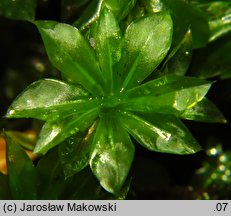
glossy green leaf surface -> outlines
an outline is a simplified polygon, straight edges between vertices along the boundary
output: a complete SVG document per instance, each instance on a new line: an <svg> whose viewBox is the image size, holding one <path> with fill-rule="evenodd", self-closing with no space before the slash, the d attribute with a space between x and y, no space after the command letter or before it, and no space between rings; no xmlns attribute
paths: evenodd
<svg viewBox="0 0 231 216"><path fill-rule="evenodd" d="M141 0L141 1L148 12L152 13L155 12L153 13L159 12L163 10L163 2L160 0Z"/></svg>
<svg viewBox="0 0 231 216"><path fill-rule="evenodd" d="M17 144L14 139L7 135L7 133L6 132L7 150L7 162L9 174L9 183L13 199L25 200L26 199L36 199L37 195L36 182L36 173L35 168L31 160L27 155L20 145Z"/></svg>
<svg viewBox="0 0 231 216"><path fill-rule="evenodd" d="M147 15L146 12L144 5L139 1L137 1L135 5L129 13L127 17L121 22L120 21L120 25L122 32L125 32L126 28L135 20L137 20L142 17L145 17Z"/></svg>
<svg viewBox="0 0 231 216"><path fill-rule="evenodd" d="M160 114L144 115L139 116L128 112L123 112L120 118L122 119L123 124L130 134L142 145L149 150L168 153L181 154L191 154L201 150L200 146L192 136L189 131L177 118L173 116Z"/></svg>
<svg viewBox="0 0 231 216"><path fill-rule="evenodd" d="M126 17L130 11L134 6L136 2L136 0L129 0L125 1L119 0L95 0L90 2L80 17L74 24L74 26L78 27L83 32L90 28L98 19L103 10L106 8L112 12L110 13L115 16L118 21L120 21Z"/></svg>
<svg viewBox="0 0 231 216"><path fill-rule="evenodd" d="M94 0L90 2L83 12L80 18L75 21L73 25L80 29L80 31L84 32L85 31L91 27L96 21L99 18L101 10L102 10L104 0Z"/></svg>
<svg viewBox="0 0 231 216"><path fill-rule="evenodd" d="M173 114L177 115L183 111L192 107L197 103L202 100L205 95L209 89L211 85L211 83L207 81L201 80L195 78L175 76L166 76L146 83L128 91L127 91L126 95L127 99L123 101L122 107L126 110L135 111L152 112L156 112Z"/></svg>
<svg viewBox="0 0 231 216"><path fill-rule="evenodd" d="M0 5L0 15L4 16L11 19L30 20L28 21L34 20L35 14L36 4L36 0L1 0Z"/></svg>
<svg viewBox="0 0 231 216"><path fill-rule="evenodd" d="M165 61L165 62L167 65L167 72L168 74L172 74L180 76L184 76L186 73L188 69L191 62L192 56L192 49L193 51L192 44L192 36L190 32L191 31L188 31L185 36L181 43L180 42L179 46L172 50Z"/></svg>
<svg viewBox="0 0 231 216"><path fill-rule="evenodd" d="M90 92L94 95L104 93L100 85L104 84L103 83L103 77L96 61L95 56L93 51L88 43L76 28L67 24L63 24L52 21L36 21L36 24L41 34L43 40L49 57L54 66L61 71L69 82L80 84L86 88Z"/></svg>
<svg viewBox="0 0 231 216"><path fill-rule="evenodd" d="M174 91L178 91L189 88L206 85L210 86L211 82L204 80L192 77L186 77L171 75L167 75L169 76L163 76L159 78L145 83L139 86L134 88L127 91L123 94L127 97L145 96L149 95L158 96L164 94L170 93Z"/></svg>
<svg viewBox="0 0 231 216"><path fill-rule="evenodd" d="M89 164L90 156L90 152L92 147L91 142L97 123L96 122L92 124L92 125L87 131L82 133L78 133L72 136L59 146L59 152L60 158L64 171L65 176L68 177L73 175L80 171L84 168Z"/></svg>
<svg viewBox="0 0 231 216"><path fill-rule="evenodd" d="M119 26L113 14L111 13L106 9L105 8L102 12L100 17L96 25L95 35L94 40L95 38L95 48L97 52L99 61L100 67L105 78L106 87L105 90L105 94L109 94L109 95L113 94L114 89L117 87L116 84L118 85L118 79L117 75L113 69L114 69L115 64L119 62L121 55L121 34Z"/></svg>
<svg viewBox="0 0 231 216"><path fill-rule="evenodd" d="M112 116L104 116L100 121L93 139L93 143L94 149L91 156L90 165L93 172L99 180L101 185L108 191L114 193L118 193L122 186L126 178L132 162L134 154L134 147L128 135L121 126L118 122L118 120Z"/></svg>
<svg viewBox="0 0 231 216"><path fill-rule="evenodd" d="M121 20L128 15L129 11L133 8L137 0L125 0L127 1L121 0L105 0L105 4L108 9L113 12L117 19L120 20Z"/></svg>
<svg viewBox="0 0 231 216"><path fill-rule="evenodd" d="M125 36L124 48L126 53L125 55L126 61L125 68L122 75L123 82L122 89L127 89L138 85L158 66L165 56L170 48L172 35L172 22L171 18L169 14L164 12L165 13L158 13L147 16L129 25L126 31Z"/></svg>
<svg viewBox="0 0 231 216"><path fill-rule="evenodd" d="M214 103L209 100L205 98L204 99L191 108L190 109L186 109L184 113L181 116L181 118L191 120L205 122L209 122L214 123L212 122L219 123L227 123L227 121L224 116Z"/></svg>
<svg viewBox="0 0 231 216"><path fill-rule="evenodd" d="M37 118L46 121L40 132L34 152L40 154L45 154L38 164L37 171L42 179L39 183L39 188L46 187L45 191L40 193L38 197L57 199L61 197L76 199L85 196L79 196L78 192L83 192L83 187L89 186L92 181L93 189L88 192L98 198L97 191L103 192L103 188L119 197L131 166L134 155L134 146L129 136L133 136L140 144L150 150L159 152L179 154L193 154L201 149L188 130L179 119L183 118L187 119L205 121L212 115L217 114L216 119L221 119L221 115L214 106L203 100L212 83L198 78L170 75L163 76L162 72L184 75L190 63L190 53L192 49L191 38L198 47L204 45L207 28L203 25L204 20L195 8L191 9L189 4L182 0L176 0L176 5L172 2L168 4L164 1L149 1L153 8L150 14L140 1L129 16L122 22L123 5L132 5L134 1L89 1L89 7L96 3L97 7L95 12L89 9L87 16L92 17L86 23L80 22L81 31L70 25L51 21L39 21L35 22L41 34L48 56L55 67L61 71L63 77L67 82L48 79L38 81L32 84L20 95L16 99L8 110L7 117L16 117ZM86 168L88 164L99 182L102 188L90 178L83 182ZM177 30L173 29L176 23L180 24L180 19L172 21L168 9L173 16L185 8L184 14L181 18L183 23ZM76 191L70 196L66 193L60 191L72 191L68 184L74 185ZM197 41L197 31L204 27L201 40ZM46 170L47 154L54 161ZM192 26L192 36L188 29L198 18L200 26ZM204 106L209 106L208 112L203 112ZM121 19L118 18L115 11L120 11ZM174 41L172 46L172 33ZM185 16L194 15L190 18ZM140 13L135 13L141 9ZM48 174L48 178L43 177Z"/></svg>
<svg viewBox="0 0 231 216"><path fill-rule="evenodd" d="M96 200L101 199L99 200L112 199L118 199L114 195L106 193L105 192L91 171L89 167L84 169L73 176L69 176L67 179L63 174L63 170L61 165L57 148L54 148L45 155L40 159L36 168L39 178L38 191L39 199L44 200L50 199L63 200L79 200L92 199ZM123 192L119 195L123 195ZM126 184L126 188L128 187Z"/></svg>
<svg viewBox="0 0 231 216"><path fill-rule="evenodd" d="M76 112L83 112L86 108L86 102L88 105L89 98L89 94L84 89L78 86L71 85L57 80L49 79L44 80L40 80L33 83L17 97L9 108L6 117L11 118L30 117L45 120L49 117L49 120L54 119L59 117L60 111L65 114L65 110L69 110L74 107L76 107Z"/></svg>
<svg viewBox="0 0 231 216"><path fill-rule="evenodd" d="M98 114L98 108L95 108L83 114L79 115L75 115L62 119L58 121L47 121L44 125L40 133L38 142L34 150L35 153L39 153L43 154L45 153L51 148L55 146L63 141L72 135L80 131L85 131L94 121Z"/></svg>
<svg viewBox="0 0 231 216"><path fill-rule="evenodd" d="M164 4L171 13L174 25L173 42L173 46L177 46L183 38L189 27L190 27L192 33L193 47L196 48L202 47L206 45L208 41L209 37L209 26L206 18L202 12L197 8L183 0L162 0Z"/></svg>

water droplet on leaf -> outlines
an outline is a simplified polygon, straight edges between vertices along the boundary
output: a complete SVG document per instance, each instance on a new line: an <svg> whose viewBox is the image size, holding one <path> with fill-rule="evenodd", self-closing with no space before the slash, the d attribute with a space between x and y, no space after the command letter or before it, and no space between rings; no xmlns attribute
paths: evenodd
<svg viewBox="0 0 231 216"><path fill-rule="evenodd" d="M16 111L15 110L11 110L7 113L10 115L14 115Z"/></svg>

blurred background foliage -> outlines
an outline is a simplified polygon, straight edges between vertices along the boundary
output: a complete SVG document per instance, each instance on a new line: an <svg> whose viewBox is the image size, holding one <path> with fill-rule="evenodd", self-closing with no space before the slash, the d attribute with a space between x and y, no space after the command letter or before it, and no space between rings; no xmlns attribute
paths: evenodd
<svg viewBox="0 0 231 216"><path fill-rule="evenodd" d="M215 81L207 97L217 105L230 123L231 119L231 18L231 4L229 0L130 0L126 1L118 0L18 0L1 0L0 5L0 49L0 113L1 117L0 126L1 130L0 143L0 199L123 199L127 196L127 199L231 199L231 169L230 124L211 124L186 121L184 122L205 150L192 155L181 156L147 151L137 145L136 156L128 179L121 193L117 196L113 196L102 189L88 168L65 180L58 161L57 149L52 150L41 159L32 153L42 122L29 119L8 120L3 117L9 105L22 90L34 81L43 78L60 78L59 72L50 64L41 39L36 27L28 21L37 20L54 20L71 24L79 28L84 34L88 34L88 28L97 20L103 3L112 10L120 22L120 26L123 30L131 21L148 13L156 13L162 10L170 10L174 25L173 43L168 55L152 76L156 77L166 74L188 75Z"/></svg>

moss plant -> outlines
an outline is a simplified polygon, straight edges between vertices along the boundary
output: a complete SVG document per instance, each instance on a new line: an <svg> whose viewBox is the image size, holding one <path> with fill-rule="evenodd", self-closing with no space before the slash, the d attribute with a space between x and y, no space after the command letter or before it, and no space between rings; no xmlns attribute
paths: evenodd
<svg viewBox="0 0 231 216"><path fill-rule="evenodd" d="M155 11L151 6L144 5L150 9L140 16L134 16L130 9L135 5L135 1L129 1L119 8L120 3L114 5L113 1L106 1L101 3L97 13L82 31L72 25L51 21L32 21L40 33L50 61L61 73L63 80L49 79L38 80L30 85L13 101L6 114L6 118L33 118L45 121L34 149L34 153L41 155L47 155L52 148L58 146L59 160L67 179L89 166L103 188L114 194L119 194L129 172L135 153L135 146L132 141L131 137L148 150L174 154L192 154L202 149L181 120L182 119L210 122L225 122L224 118L214 104L205 97L212 83L208 81L192 77L178 76L165 71L171 70L172 61L177 60L173 57L180 53L186 39L188 44L191 36L195 47L200 47L205 38L200 41L197 40L198 34L193 23L192 36L188 29L189 18L185 24L184 31L175 30L175 26L178 21L174 14L174 10L181 8L190 9L191 15L196 16L196 12L179 0L175 6L169 1L162 1L167 6L162 9L158 4L159 11ZM128 20L121 25L121 20L131 12ZM187 70L187 66L183 65L180 69ZM37 175L32 168L33 178ZM183 36L176 39L179 34Z"/></svg>

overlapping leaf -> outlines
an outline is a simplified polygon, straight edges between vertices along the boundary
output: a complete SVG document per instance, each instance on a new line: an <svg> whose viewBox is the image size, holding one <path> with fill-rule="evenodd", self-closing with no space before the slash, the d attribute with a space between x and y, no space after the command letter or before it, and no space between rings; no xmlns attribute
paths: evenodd
<svg viewBox="0 0 231 216"><path fill-rule="evenodd" d="M163 10L163 2L160 0L141 0L141 1L143 4L145 8L148 12L152 13L155 12L153 13L159 12Z"/></svg>
<svg viewBox="0 0 231 216"><path fill-rule="evenodd" d="M117 19L120 20L121 20L128 15L129 11L132 9L135 4L137 0L126 0L128 1L120 0L105 0L105 4L108 9L113 12Z"/></svg>
<svg viewBox="0 0 231 216"><path fill-rule="evenodd" d="M80 31L84 32L84 31L92 26L96 21L99 18L101 10L102 10L103 6L103 4L104 0L93 0L95 1L90 1L90 2L87 6L83 12L81 17L75 21L73 25L80 29Z"/></svg>
<svg viewBox="0 0 231 216"><path fill-rule="evenodd" d="M88 108L96 106L97 102L93 101L89 103L90 98L89 93L79 86L71 85L57 80L48 79L44 80L40 80L33 83L21 94L17 97L9 108L6 116L10 118L18 118L25 117L47 120L48 117L50 120L59 118L60 115L64 116L69 115L76 111L78 113L84 112Z"/></svg>
<svg viewBox="0 0 231 216"><path fill-rule="evenodd" d="M203 99L210 87L210 82L191 77L165 76L145 83L144 81L161 63L169 51L172 40L173 25L171 17L167 11L150 14L132 22L122 36L118 23L118 11L123 12L123 5L129 4L133 5L133 1L124 2L118 1L106 1L100 9L99 17L85 37L74 26L48 21L39 21L35 22L41 34L50 59L55 66L60 70L63 76L70 84L54 80L44 80L33 83L15 100L7 113L7 117L30 117L47 120L41 131L34 152L44 154L52 148L60 144L59 153L65 176L70 178L89 164L93 172L104 189L117 195L127 177L134 155L134 147L128 134L132 136L142 145L150 150L161 152L181 154L190 154L200 150L200 147L187 129L178 118L207 121L211 112L217 114L216 121L224 119L214 105ZM166 59L171 59L171 53L188 51L183 47L182 37L178 44ZM209 112L203 112L204 106L209 106ZM115 9L121 2L120 10ZM112 5L116 5L114 9L109 10ZM184 71L189 66L184 64ZM178 0L179 5L185 4ZM198 41L200 46L203 41Z"/></svg>
<svg viewBox="0 0 231 216"><path fill-rule="evenodd" d="M118 79L117 75L114 70L115 64L118 63L121 57L121 34L119 26L113 14L111 13L106 9L104 9L95 28L96 28L94 37L95 41L95 48L97 52L98 56L99 63L103 74L105 77L106 86L105 93L111 95L118 84Z"/></svg>
<svg viewBox="0 0 231 216"><path fill-rule="evenodd" d="M188 31L185 35L185 36L181 43L176 47L171 50L168 56L165 60L164 63L165 69L168 74L173 74L181 76L185 75L188 69L191 62L192 56L192 36L190 31Z"/></svg>
<svg viewBox="0 0 231 216"><path fill-rule="evenodd" d="M130 134L142 145L148 149L154 151L169 153L180 154L191 154L196 152L201 149L199 145L196 141L192 136L186 127L175 117L171 115L165 115L157 113L152 113L152 115L144 115L138 116L141 114L136 115L128 112L123 112L121 117L123 124Z"/></svg>
<svg viewBox="0 0 231 216"><path fill-rule="evenodd" d="M96 132L93 139L93 144L94 149L91 156L90 165L93 172L100 181L101 185L108 191L114 193L118 193L124 182L126 178L132 162L134 154L134 147L128 135L121 126L118 122L118 120L112 116L105 116L100 119L99 125L97 127Z"/></svg>
<svg viewBox="0 0 231 216"><path fill-rule="evenodd" d="M16 141L6 134L7 148L7 161L9 176L9 181L12 197L15 199L36 199L37 197L37 192L36 188L37 186L36 177L36 173L35 168L31 160L27 155L23 149L15 142Z"/></svg>
<svg viewBox="0 0 231 216"><path fill-rule="evenodd" d="M66 139L72 135L80 131L84 131L93 123L95 119L98 115L98 109L96 106L96 108L89 110L88 110L84 113L80 115L75 115L62 119L58 121L47 121L44 125L40 133L39 138L39 139L34 150L35 153L45 153L51 148L59 144Z"/></svg>
<svg viewBox="0 0 231 216"><path fill-rule="evenodd" d="M180 117L186 119L190 120L194 120L204 122L212 122L223 123L227 123L227 121L224 116L214 103L209 100L205 98L204 99L191 108L190 109L186 109L181 115Z"/></svg>
<svg viewBox="0 0 231 216"><path fill-rule="evenodd" d="M201 101L209 89L211 85L211 83L207 81L201 80L195 78L175 76L166 76L146 83L130 90L125 93L126 98L123 102L122 107L126 110L148 112L154 112L179 115L183 111L192 107L200 101Z"/></svg>
<svg viewBox="0 0 231 216"><path fill-rule="evenodd" d="M158 66L163 59L167 53L169 49L171 44L172 30L172 21L170 15L167 13L156 13L143 18L137 21L132 23L127 29L125 35L125 41L124 46L126 62L125 67L122 74L122 78L123 82L122 89L127 89L138 85Z"/></svg>
<svg viewBox="0 0 231 216"><path fill-rule="evenodd" d="M183 0L162 0L162 1L167 8L171 13L173 20L174 25L173 42L173 47L178 46L179 42L180 43L188 29L190 27L192 34L193 47L196 48L202 47L206 45L208 41L209 37L209 27L208 22L206 18L202 12L197 8Z"/></svg>
<svg viewBox="0 0 231 216"><path fill-rule="evenodd" d="M76 84L80 84L86 88L90 92L94 95L99 94L104 94L101 86L103 83L103 77L96 61L95 56L93 51L88 43L77 29L69 25L65 24L58 23L53 21L36 21L36 24L40 32L42 37L49 57L54 66L58 68L64 75L67 80Z"/></svg>
<svg viewBox="0 0 231 216"><path fill-rule="evenodd" d="M98 122L94 122L90 128L86 131L82 132L83 133L80 132L72 136L59 146L59 153L62 165L64 169L65 176L67 177L71 176L80 171L84 168L89 164L90 157L90 153L92 149L92 138L94 134L97 123Z"/></svg>
<svg viewBox="0 0 231 216"><path fill-rule="evenodd" d="M115 16L118 21L120 21L124 19L129 13L134 6L137 0L129 0L125 1L121 0L94 0L89 3L78 20L74 23L74 26L78 27L80 30L84 32L85 30L90 28L98 19L103 10L106 8Z"/></svg>

